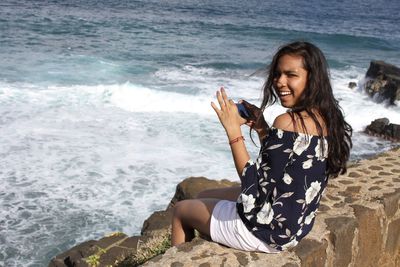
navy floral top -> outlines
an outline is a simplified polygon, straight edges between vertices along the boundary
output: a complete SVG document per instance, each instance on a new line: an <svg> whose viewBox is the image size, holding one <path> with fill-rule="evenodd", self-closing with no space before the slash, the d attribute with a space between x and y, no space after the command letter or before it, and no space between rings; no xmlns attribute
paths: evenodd
<svg viewBox="0 0 400 267"><path fill-rule="evenodd" d="M268 136L264 140L256 162L249 160L245 166L241 178L241 192L237 201L237 210L240 217L248 229L258 238L277 250L284 250L296 246L299 241L311 231L314 222L314 218L318 208L322 193L327 183L326 162L328 147L327 141L316 136L270 128Z"/></svg>

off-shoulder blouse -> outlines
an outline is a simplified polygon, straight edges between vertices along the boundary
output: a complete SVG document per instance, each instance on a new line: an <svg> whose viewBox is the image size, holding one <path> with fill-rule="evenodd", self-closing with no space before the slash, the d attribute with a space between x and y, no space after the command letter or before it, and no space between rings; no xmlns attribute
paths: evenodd
<svg viewBox="0 0 400 267"><path fill-rule="evenodd" d="M287 131L270 127L268 136L264 139L256 162L249 160L245 166L241 178L241 192L237 201L237 210L240 217L246 226L255 236L269 245L279 250L284 250L296 246L299 241L311 231L323 191L326 186L328 177L326 172L327 166L326 162L328 147L326 139L317 136Z"/></svg>

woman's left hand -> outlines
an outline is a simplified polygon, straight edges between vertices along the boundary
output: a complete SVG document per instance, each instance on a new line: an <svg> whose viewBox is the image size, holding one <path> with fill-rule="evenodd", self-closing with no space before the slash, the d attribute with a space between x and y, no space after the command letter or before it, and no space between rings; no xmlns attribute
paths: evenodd
<svg viewBox="0 0 400 267"><path fill-rule="evenodd" d="M233 100L229 99L223 87L221 87L219 92L217 90L217 99L220 106L220 110L212 101L211 104L212 108L214 109L221 123L225 129L228 135L231 131L235 131L240 128L241 125L246 123L247 121L243 118L240 115L237 107Z"/></svg>

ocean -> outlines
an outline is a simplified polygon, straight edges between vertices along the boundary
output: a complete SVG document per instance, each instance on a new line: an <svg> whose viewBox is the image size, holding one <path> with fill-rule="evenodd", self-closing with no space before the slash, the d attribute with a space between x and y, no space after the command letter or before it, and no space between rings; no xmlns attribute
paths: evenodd
<svg viewBox="0 0 400 267"><path fill-rule="evenodd" d="M250 1L172 0L101 1L57 0L29 1L2 0L0 6L0 266L46 266L52 257L83 241L99 238L111 232L122 231L129 235L139 234L143 222L152 212L166 208L178 182L190 176L204 176L214 179L238 180L225 133L210 105L218 88L223 85L234 100L245 99L259 106L264 77L253 74L265 68L279 45L296 40L307 40L322 48L329 62L333 87L347 120L354 128L352 160L362 159L392 148L396 144L363 134L363 129L375 118L388 117L392 123L400 123L400 103L391 106L371 100L361 88L371 60L382 60L400 67L400 2L393 0L334 1L300 0L295 2L287 0ZM270 124L284 109L277 105L266 110L265 117ZM248 131L244 126L249 152L254 159L259 149L249 141ZM360 86L352 90L348 88L348 82L355 82Z"/></svg>

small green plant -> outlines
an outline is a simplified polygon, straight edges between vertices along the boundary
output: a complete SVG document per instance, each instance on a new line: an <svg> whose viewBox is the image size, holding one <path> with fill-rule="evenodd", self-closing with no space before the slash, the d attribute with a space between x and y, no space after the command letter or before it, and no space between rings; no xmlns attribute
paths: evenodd
<svg viewBox="0 0 400 267"><path fill-rule="evenodd" d="M106 253L106 250L98 246L96 246L98 250L98 252L92 255L87 257L84 259L87 264L91 267L97 267L100 263L100 258L102 254Z"/></svg>
<svg viewBox="0 0 400 267"><path fill-rule="evenodd" d="M90 256L86 258L85 257L85 262L91 267L97 267L99 265L100 261L100 255L97 255L95 254Z"/></svg>

